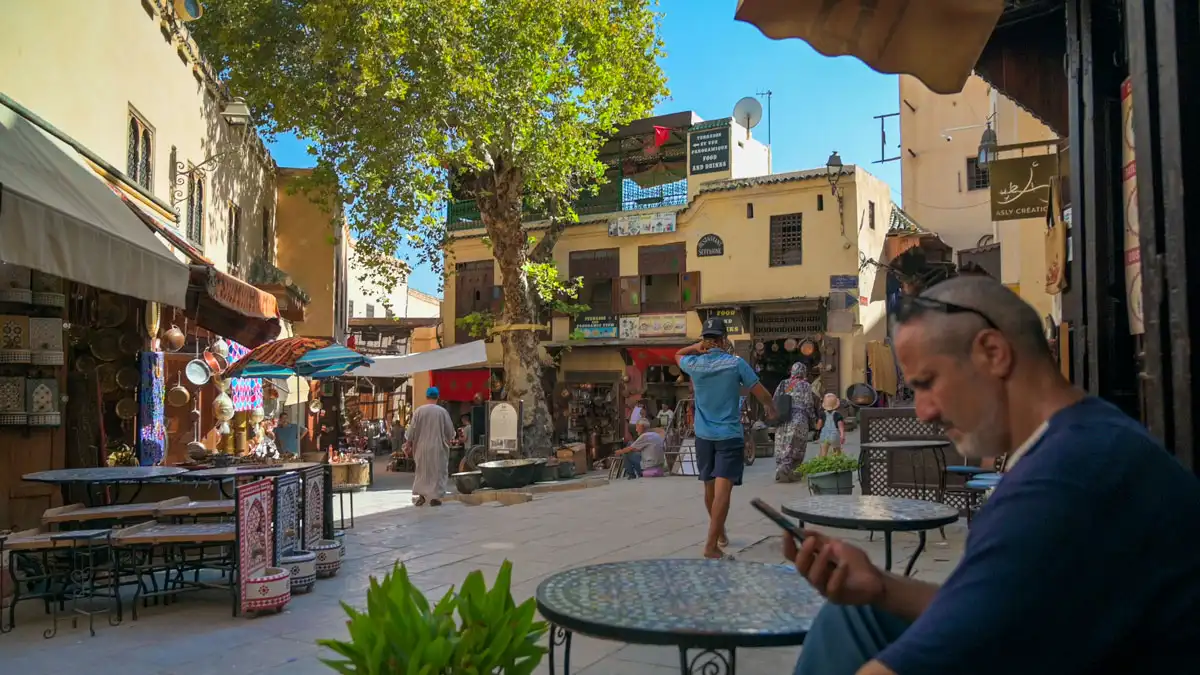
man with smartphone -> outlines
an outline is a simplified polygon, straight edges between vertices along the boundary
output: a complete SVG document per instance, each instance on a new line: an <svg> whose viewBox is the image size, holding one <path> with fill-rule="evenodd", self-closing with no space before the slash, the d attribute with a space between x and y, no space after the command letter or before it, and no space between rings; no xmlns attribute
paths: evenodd
<svg viewBox="0 0 1200 675"><path fill-rule="evenodd" d="M695 394L695 414L696 454L700 480L704 483L705 506L710 516L710 525L704 551L705 558L728 558L723 549L728 543L725 526L733 486L741 484L744 470L744 441L740 405L742 389L747 387L762 403L770 419L776 416L773 400L753 370L745 361L731 353L724 322L720 317L712 316L704 322L699 343L683 348L674 356L681 369L691 377Z"/></svg>
<svg viewBox="0 0 1200 675"><path fill-rule="evenodd" d="M1038 313L990 276L954 278L901 301L895 344L899 364L914 393L917 417L942 426L961 454L975 459L1008 453L1007 471L973 522L960 563L942 586L881 571L859 547L809 531L798 548L791 535L785 535L784 553L817 590L830 600L814 621L795 671L796 675L1112 675L1198 672L1196 646L1200 641L1200 547L1190 535L1200 520L1200 482L1136 422L1111 404L1085 394L1063 379L1048 347Z"/></svg>

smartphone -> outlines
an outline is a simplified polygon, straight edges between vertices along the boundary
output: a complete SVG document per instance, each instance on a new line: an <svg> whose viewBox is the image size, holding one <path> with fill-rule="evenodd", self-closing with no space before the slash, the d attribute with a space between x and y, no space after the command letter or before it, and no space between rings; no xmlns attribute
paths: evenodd
<svg viewBox="0 0 1200 675"><path fill-rule="evenodd" d="M765 516L790 534L795 538L797 545L801 544L804 540L805 536L803 531L799 527L774 508L759 498L753 498L750 503Z"/></svg>

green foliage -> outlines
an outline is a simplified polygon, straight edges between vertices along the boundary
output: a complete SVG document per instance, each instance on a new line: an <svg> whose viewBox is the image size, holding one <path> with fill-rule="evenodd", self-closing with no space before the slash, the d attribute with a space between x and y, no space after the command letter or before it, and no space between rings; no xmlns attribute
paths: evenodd
<svg viewBox="0 0 1200 675"><path fill-rule="evenodd" d="M341 675L530 675L541 662L546 650L537 644L548 628L544 622L535 620L535 601L531 598L517 606L511 595L511 563L505 560L492 588L487 590L481 571L470 572L457 594L452 587L433 607L410 581L406 569L398 564L381 582L372 576L365 613L341 603L348 616L349 641L323 640L318 642L343 658L322 660Z"/></svg>
<svg viewBox="0 0 1200 675"><path fill-rule="evenodd" d="M417 251L417 261L440 271L448 243L443 214L452 178L461 179L463 196L478 197L488 233L499 247L493 222L519 212L521 198L557 219L575 219L567 204L604 177L597 151L617 127L651 113L656 102L668 92L657 59L664 55L653 0L310 0L207 0L204 20L189 25L203 51L235 95L244 96L267 134L287 132L308 140L318 168L308 181L338 193L357 240L355 248L380 286L404 273L391 264L406 245ZM517 275L520 266L502 261L504 275Z"/></svg>
<svg viewBox="0 0 1200 675"><path fill-rule="evenodd" d="M533 287L544 310L561 312L573 317L591 308L587 305L576 302L583 284L582 277L564 280L560 278L556 263L552 260L548 262L526 262L523 268Z"/></svg>
<svg viewBox="0 0 1200 675"><path fill-rule="evenodd" d="M489 337L492 329L495 323L495 317L491 312L485 311L474 312L463 317L456 319L455 323L457 327L463 330L472 337L481 339Z"/></svg>
<svg viewBox="0 0 1200 675"><path fill-rule="evenodd" d="M804 462L797 467L796 472L801 475L810 475L818 473L856 471L859 467L859 460L840 453L836 453L823 457L815 457Z"/></svg>

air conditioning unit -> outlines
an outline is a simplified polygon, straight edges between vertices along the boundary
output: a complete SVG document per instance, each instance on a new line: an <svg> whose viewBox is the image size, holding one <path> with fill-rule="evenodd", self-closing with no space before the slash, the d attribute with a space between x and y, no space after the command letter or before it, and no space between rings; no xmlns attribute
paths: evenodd
<svg viewBox="0 0 1200 675"><path fill-rule="evenodd" d="M203 6L199 0L174 0L174 8L177 15L181 21L188 22L195 21L201 18L204 12Z"/></svg>

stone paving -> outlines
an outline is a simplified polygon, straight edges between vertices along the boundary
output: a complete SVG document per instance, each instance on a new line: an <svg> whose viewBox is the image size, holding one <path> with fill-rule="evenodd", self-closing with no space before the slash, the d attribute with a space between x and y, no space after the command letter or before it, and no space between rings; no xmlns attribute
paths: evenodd
<svg viewBox="0 0 1200 675"><path fill-rule="evenodd" d="M450 501L439 508L412 508L407 487L410 475L385 473L379 464L375 490L356 496L356 527L347 534L347 557L337 578L319 581L313 593L294 597L284 614L250 619L231 617L228 595L216 592L193 594L170 606L144 609L139 620L111 628L100 616L94 638L82 626L73 630L66 620L53 640L41 638L50 621L30 602L18 612L19 629L0 638L0 659L5 673L58 674L85 668L88 675L143 673L161 675L251 674L325 675L334 672L319 662L315 639L345 637L344 616L337 601L362 605L371 575L383 575L398 561L406 564L415 584L431 597L438 597L473 570L482 570L490 582L505 559L513 561L514 596L519 601L532 596L541 580L557 571L585 564L643 558L699 556L707 525L698 481L685 477L621 481L590 489L539 495L531 502L512 506L471 506ZM742 560L781 561L778 529L747 504L756 495L775 505L808 492L802 484L775 484L771 458L761 458L748 470L744 486L735 489L729 524L732 551ZM606 675L678 673L677 649L628 645L575 636L570 671L582 675ZM935 581L943 580L960 556L966 527L962 523L946 528L947 539L932 531L928 549L917 564L915 576ZM739 669L752 673L790 673L799 648L739 650ZM883 556L881 536L870 542L866 533L841 532L861 544L881 563ZM916 546L916 535L895 535L897 567Z"/></svg>

